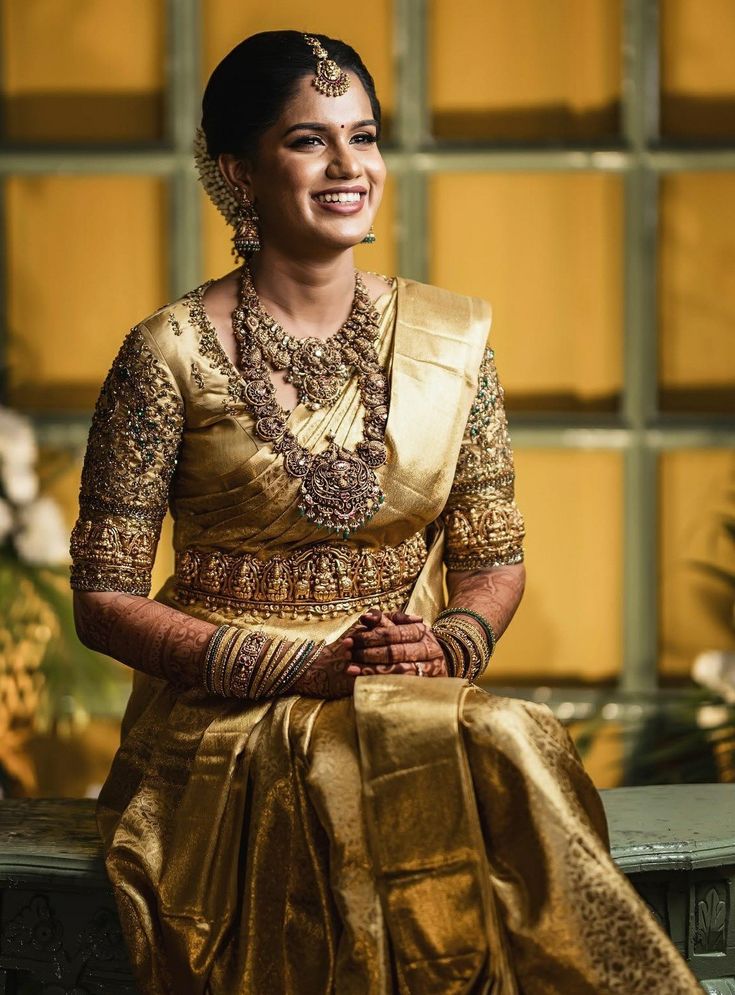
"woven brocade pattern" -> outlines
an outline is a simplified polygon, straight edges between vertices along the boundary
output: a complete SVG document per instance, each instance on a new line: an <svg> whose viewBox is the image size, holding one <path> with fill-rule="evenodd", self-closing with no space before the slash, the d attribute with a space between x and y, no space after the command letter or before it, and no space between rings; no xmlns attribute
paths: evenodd
<svg viewBox="0 0 735 995"><path fill-rule="evenodd" d="M524 521L514 499L514 464L503 400L504 394L495 366L493 350L486 347L479 372L478 387L467 422L461 446L452 487L443 515L447 531L445 562L450 570L473 570L518 563L523 560Z"/></svg>
<svg viewBox="0 0 735 995"><path fill-rule="evenodd" d="M150 592L151 572L183 428L183 403L170 373L157 356L142 327L137 326L127 335L101 390L90 431L80 488L80 514L71 537L71 585L75 590L118 591L145 596Z"/></svg>

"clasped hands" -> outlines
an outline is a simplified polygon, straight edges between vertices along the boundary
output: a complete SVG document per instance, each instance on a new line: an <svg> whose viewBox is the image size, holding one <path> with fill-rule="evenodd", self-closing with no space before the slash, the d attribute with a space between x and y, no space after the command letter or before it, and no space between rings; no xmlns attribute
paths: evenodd
<svg viewBox="0 0 735 995"><path fill-rule="evenodd" d="M328 645L295 684L294 689L299 693L327 698L341 697L352 694L356 677L393 674L397 675L435 677L448 675L446 660L441 645L421 616L397 612L383 612L376 608L364 613L338 640Z"/></svg>

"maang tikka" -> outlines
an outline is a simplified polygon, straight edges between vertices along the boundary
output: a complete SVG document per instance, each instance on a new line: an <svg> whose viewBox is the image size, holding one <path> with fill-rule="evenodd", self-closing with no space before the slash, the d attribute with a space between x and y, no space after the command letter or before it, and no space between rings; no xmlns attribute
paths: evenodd
<svg viewBox="0 0 735 995"><path fill-rule="evenodd" d="M233 239L233 255L237 258L246 259L261 249L260 235L257 223L259 219L256 210L244 190L241 193L241 199L238 211Z"/></svg>

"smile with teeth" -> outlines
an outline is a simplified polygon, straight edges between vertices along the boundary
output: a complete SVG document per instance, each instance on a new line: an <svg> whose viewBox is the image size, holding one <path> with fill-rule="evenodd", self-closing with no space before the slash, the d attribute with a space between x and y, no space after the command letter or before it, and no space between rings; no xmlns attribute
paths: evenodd
<svg viewBox="0 0 735 995"><path fill-rule="evenodd" d="M337 193L328 193L315 195L315 199L323 203L358 203L363 195L358 192L341 192Z"/></svg>

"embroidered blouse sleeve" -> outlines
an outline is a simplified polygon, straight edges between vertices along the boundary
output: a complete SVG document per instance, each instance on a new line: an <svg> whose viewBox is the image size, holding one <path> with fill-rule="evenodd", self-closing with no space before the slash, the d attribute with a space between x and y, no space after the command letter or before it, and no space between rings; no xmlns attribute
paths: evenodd
<svg viewBox="0 0 735 995"><path fill-rule="evenodd" d="M458 459L451 491L442 515L447 531L445 562L449 570L473 570L518 563L523 560L524 522L514 500L514 464L503 401L504 394L495 367L493 350L488 347L485 351L479 373L478 388L468 419Z"/></svg>
<svg viewBox="0 0 735 995"><path fill-rule="evenodd" d="M146 596L150 591L151 572L182 433L184 417L183 401L171 373L144 325L139 325L128 334L101 389L90 431L81 479L79 517L71 535L71 587L79 591L117 591Z"/></svg>

